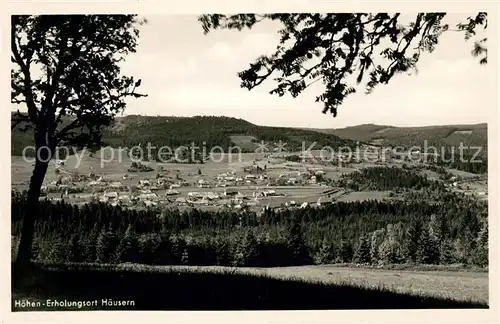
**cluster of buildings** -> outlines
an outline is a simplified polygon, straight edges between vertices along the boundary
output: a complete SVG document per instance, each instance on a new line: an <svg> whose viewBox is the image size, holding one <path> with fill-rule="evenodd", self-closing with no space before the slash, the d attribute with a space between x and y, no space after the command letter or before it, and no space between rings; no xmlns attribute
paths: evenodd
<svg viewBox="0 0 500 324"><path fill-rule="evenodd" d="M229 187L247 185L251 185L262 184L270 178L265 174L261 174L259 175L251 173L244 176L236 176L236 174L234 171L219 174L214 180L214 187ZM202 181L208 182L205 180L199 180Z"/></svg>
<svg viewBox="0 0 500 324"><path fill-rule="evenodd" d="M111 180L95 174L91 168L89 175L70 174L63 169L64 164L58 164L58 180L52 182L42 188L43 192L58 193L50 197L54 200L70 197L76 204L80 200L90 200L129 207L147 207L166 204L184 205L191 206L197 205L218 206L227 206L235 209L258 205L260 200L274 196L281 196L270 186L317 184L324 174L323 170L310 170L302 171L287 170L278 175L271 176L267 174L266 169L255 164L251 166L243 168L243 174L232 171L221 173L213 177L202 176L200 171L197 182L187 182L180 177L180 172L172 176L167 173L159 172L154 179L138 179L134 185L129 184L134 176L124 174L120 180ZM218 188L217 192L206 190L195 191L195 188L203 189ZM298 206L294 201L289 201L286 206ZM193 192L187 192L183 187L193 188ZM249 190L252 185L256 189Z"/></svg>
<svg viewBox="0 0 500 324"><path fill-rule="evenodd" d="M321 170L308 170L304 172L298 171L289 171L281 173L278 177L274 179L270 179L269 185L277 186L296 185L314 185L322 183L322 178L325 174L325 172Z"/></svg>

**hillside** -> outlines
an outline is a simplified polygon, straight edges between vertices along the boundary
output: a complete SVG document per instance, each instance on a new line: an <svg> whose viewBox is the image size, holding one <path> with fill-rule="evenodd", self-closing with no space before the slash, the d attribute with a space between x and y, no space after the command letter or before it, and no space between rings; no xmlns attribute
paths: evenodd
<svg viewBox="0 0 500 324"><path fill-rule="evenodd" d="M303 150L303 141L307 147L314 142L317 142L317 147L328 146L335 148L345 145L356 145L353 141L340 138L333 134L325 134L314 131L295 128L260 126L244 120L230 117L206 116L185 117L159 116L143 116L131 115L116 118L113 124L104 133L103 141L113 147L132 147L139 144L145 145L150 142L152 146L168 146L174 149L180 146L189 146L193 143L200 147L205 147L207 151L216 146L220 146L227 152L229 147L239 146L243 151L254 152L261 141L278 144L279 140L286 144L285 150L298 151ZM24 133L17 128L12 131L12 142L11 155L21 155L24 146L32 145L32 136L30 132Z"/></svg>
<svg viewBox="0 0 500 324"><path fill-rule="evenodd" d="M359 141L365 141L376 145L389 146L403 146L405 147L418 146L422 147L427 139L428 146L444 147L453 146L458 147L461 142L466 146L482 146L484 151L487 151L487 123L482 124L466 125L449 125L435 126L413 127L399 127L368 124L336 129L312 129L312 130L328 134L333 134L343 138Z"/></svg>
<svg viewBox="0 0 500 324"><path fill-rule="evenodd" d="M303 149L303 141L307 147L314 142L318 143L314 147L330 146L334 148L344 145L348 146L355 145L355 141L370 143L383 146L402 146L408 148L412 146L423 147L426 140L428 146L443 147L455 146L457 150L461 142L465 146L479 146L483 148L482 155L487 153L487 124L427 126L421 127L400 127L370 124L366 124L336 129L309 129L261 126L253 124L245 120L230 117L216 116L177 117L171 116L143 116L132 115L123 117L117 117L111 127L106 130L103 138L105 143L114 146L130 147L140 144L145 145L149 142L154 146L168 146L174 149L180 146L189 146L193 143L200 147L205 147L208 151L215 146L220 146L226 151L231 146L238 146L245 152L254 152L262 141L276 144L280 141L286 144L285 149L292 151L299 151ZM12 131L11 155L22 155L22 150L25 146L32 145L32 137L31 132L23 133L17 128Z"/></svg>

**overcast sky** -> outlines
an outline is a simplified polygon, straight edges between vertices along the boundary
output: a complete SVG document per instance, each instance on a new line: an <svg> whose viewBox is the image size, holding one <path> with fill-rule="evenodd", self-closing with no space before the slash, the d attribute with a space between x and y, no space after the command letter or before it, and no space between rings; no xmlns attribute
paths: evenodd
<svg viewBox="0 0 500 324"><path fill-rule="evenodd" d="M435 52L422 56L417 75L398 75L387 85L378 87L372 94L366 95L361 91L350 96L340 108L337 118L322 114L322 104L314 102L315 96L322 90L311 88L297 98L273 96L267 93L273 88L271 82L249 91L241 88L237 72L247 68L249 63L262 54L273 51L277 43L277 26L270 22L240 32L223 30L204 35L195 15L148 16L149 23L142 27L137 53L129 58L123 70L143 79L142 90L150 96L139 100L130 100L125 114L193 116L198 115L222 115L238 117L262 125L293 126L323 128L334 128L365 123L392 125L425 125L487 122L490 107L481 100L488 95L488 85L493 82L487 66L480 66L470 53L474 42L465 42L462 33L449 31L443 35ZM467 18L467 14L449 14L448 21L454 25L457 20Z"/></svg>
<svg viewBox="0 0 500 324"><path fill-rule="evenodd" d="M264 22L257 25L251 30L235 31L221 30L204 35L196 15L163 15L146 17L149 22L142 27L137 53L129 56L123 67L123 72L142 79L141 91L149 94L147 98L129 100L125 114L180 116L209 115L222 115L242 118L261 125L325 128L335 128L367 123L402 126L412 126L446 124L463 124L487 122L489 113L495 108L485 102L485 97L491 98L494 81L490 65L481 66L471 55L473 41L465 42L462 33L450 31L443 35L437 48L432 54L423 55L419 63L419 74L409 76L405 74L394 77L388 85L378 86L371 95L365 95L362 90L348 97L339 109L337 118L321 113L323 104L314 102L316 95L321 94L322 88L312 87L295 99L289 96L279 97L268 93L273 87L272 81L250 91L241 88L237 72L243 70L260 55L273 52L278 40L276 23ZM469 14L447 14L447 22L453 27L459 20L464 21Z"/></svg>

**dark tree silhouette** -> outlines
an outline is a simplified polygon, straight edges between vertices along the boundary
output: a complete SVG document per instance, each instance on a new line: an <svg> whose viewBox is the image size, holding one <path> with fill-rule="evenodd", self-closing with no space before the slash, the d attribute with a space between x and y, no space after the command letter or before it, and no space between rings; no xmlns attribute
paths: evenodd
<svg viewBox="0 0 500 324"><path fill-rule="evenodd" d="M205 34L216 29L237 29L251 28L256 24L264 20L279 21L284 27L277 31L281 37L275 52L270 55L262 55L245 70L238 74L241 80L241 87L251 90L273 76L277 86L270 93L282 96L286 93L296 97L313 83L322 81L326 89L315 101L324 103L323 113L331 112L335 118L337 109L348 95L355 92L354 84L350 81L352 75L356 76L356 84L362 83L365 75L369 75L365 92L370 93L377 84L387 84L396 73L407 72L416 69L417 63L422 52L432 52L443 32L451 30L447 24L441 23L447 13L419 13L412 17L411 22L403 23L402 14L398 13L353 13L331 14L312 13L286 14L247 14L227 15L213 14L200 16L199 20L204 30ZM459 23L453 31L464 31L466 41L473 35L478 27L487 28L487 13L481 12L466 19L466 23ZM472 55L481 57L480 64L487 63L486 37L475 43Z"/></svg>
<svg viewBox="0 0 500 324"><path fill-rule="evenodd" d="M64 145L80 148L100 144L103 127L108 126L116 114L124 110L126 97L141 97L146 96L135 92L142 82L131 77L121 75L119 64L127 54L135 52L139 33L137 26L143 23L134 15L42 15L38 16L11 16L11 60L13 64L11 75L11 103L24 104L28 113L17 112L12 118L12 128L21 127L25 131L32 129L34 136L34 145L37 151L34 169L30 182L26 215L24 219L16 263L22 268L29 265L35 220L38 210L40 191L48 166L57 146Z"/></svg>

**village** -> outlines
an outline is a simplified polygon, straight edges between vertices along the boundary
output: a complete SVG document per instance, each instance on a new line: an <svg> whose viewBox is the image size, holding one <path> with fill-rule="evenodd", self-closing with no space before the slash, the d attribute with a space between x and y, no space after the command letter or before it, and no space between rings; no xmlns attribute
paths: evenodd
<svg viewBox="0 0 500 324"><path fill-rule="evenodd" d="M180 170L172 163L173 168L160 165L155 169L149 168L147 172L131 172L129 167L123 174L101 175L90 165L87 174L82 174L76 170L69 172L64 161L55 161L54 172L57 180L49 180L42 188L42 199L48 199L52 201L65 200L77 204L84 204L92 200L130 208L147 208L156 206L185 207L192 207L206 209L224 207L239 210L287 207L292 208L304 208L310 204L321 205L321 193L328 189L328 181L325 177L326 172L320 168L289 162L270 155L265 162L253 160L251 164L242 164L238 170L228 170L224 172L205 172L210 168L210 164L194 166L192 171ZM143 164L134 163L135 167L141 168Z"/></svg>
<svg viewBox="0 0 500 324"><path fill-rule="evenodd" d="M377 147L365 147L364 162L355 156L337 155L335 163L318 158L318 151L306 156L301 153L291 153L260 155L256 154L244 154L244 161L233 163L218 163L208 161L202 164L151 163L147 162L112 163L101 170L96 162L89 157L77 168L71 156L65 161L53 161L42 190L41 198L53 201L65 200L75 204L84 204L90 202L99 202L135 209L159 207L213 210L221 209L261 211L265 209L298 208L328 204L338 199L382 199L390 197L389 193L374 192L358 193L335 187L335 181L341 176L367 167L381 165L401 167L405 164L426 166L420 161L412 162L393 153L382 156ZM450 174L447 179L433 171L423 170L429 178L441 178L451 190L472 194L476 193L480 198L487 199L486 185L461 174Z"/></svg>

